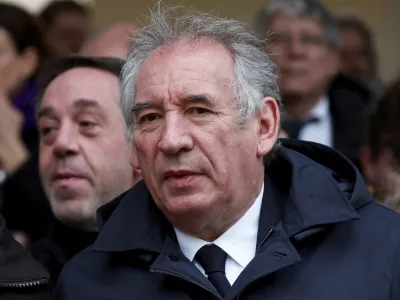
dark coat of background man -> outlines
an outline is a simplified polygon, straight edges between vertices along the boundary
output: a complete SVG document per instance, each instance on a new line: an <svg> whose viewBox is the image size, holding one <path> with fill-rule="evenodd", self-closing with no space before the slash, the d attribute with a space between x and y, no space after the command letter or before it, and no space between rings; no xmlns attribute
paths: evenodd
<svg viewBox="0 0 400 300"><path fill-rule="evenodd" d="M265 44L239 21L216 18L207 14L189 12L183 17L175 16L174 10L166 10L172 18L166 19L165 9L159 8L150 16L150 24L138 30L133 38L129 57L122 75L122 95L125 117L133 135L133 149L137 155L131 159L131 165L141 168L144 181L99 210L102 229L95 243L72 259L61 273L55 292L56 300L89 299L103 300L148 299L218 299L343 300L358 299L379 300L400 299L400 216L374 202L356 168L343 156L329 147L308 142L284 140L280 146L277 139L280 119L276 68L265 51Z"/></svg>
<svg viewBox="0 0 400 300"><path fill-rule="evenodd" d="M377 201L390 208L395 210L400 213L400 170L399 166L400 162L400 129L399 125L400 115L400 80L398 80L390 86L382 98L374 104L368 117L367 126L367 137L366 142L361 151L361 165L367 181L372 187L374 196Z"/></svg>
<svg viewBox="0 0 400 300"><path fill-rule="evenodd" d="M55 281L65 263L74 255L94 242L98 232L96 210L101 206L132 187L137 177L129 163L130 143L120 104L120 91L118 78L124 61L116 58L92 58L77 56L72 56L60 59L48 65L41 79L42 91L39 97L37 112L38 124L40 134L39 163L42 182L53 212L58 221L50 236L32 247L32 253L49 271Z"/></svg>
<svg viewBox="0 0 400 300"><path fill-rule="evenodd" d="M39 15L39 19L42 23L48 48L52 57L59 57L79 52L86 41L89 35L91 20L90 9L87 7L74 1L68 0L56 0L49 3Z"/></svg>
<svg viewBox="0 0 400 300"><path fill-rule="evenodd" d="M363 141L363 111L371 97L368 88L357 81L339 74L340 64L339 52L340 40L339 29L336 20L327 8L317 1L311 0L270 0L257 16L255 24L257 30L261 35L269 37L269 43L266 49L279 68L280 72L279 85L285 112L282 116L282 126L291 138L315 142L332 147L341 152L359 166L359 151Z"/></svg>

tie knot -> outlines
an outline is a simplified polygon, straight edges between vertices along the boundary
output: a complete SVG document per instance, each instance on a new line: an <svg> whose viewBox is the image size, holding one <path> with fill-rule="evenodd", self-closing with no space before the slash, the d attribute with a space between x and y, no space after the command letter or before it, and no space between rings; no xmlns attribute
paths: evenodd
<svg viewBox="0 0 400 300"><path fill-rule="evenodd" d="M220 272L225 274L225 264L227 256L226 252L216 245L210 244L211 245L206 245L201 248L196 254L195 258L204 269L206 274L208 275L215 272Z"/></svg>
<svg viewBox="0 0 400 300"><path fill-rule="evenodd" d="M310 117L305 119L299 120L284 120L282 123L282 127L286 132L290 138L297 139L298 139L300 132L303 128L305 126L309 124L316 123L317 123L321 120L317 117Z"/></svg>

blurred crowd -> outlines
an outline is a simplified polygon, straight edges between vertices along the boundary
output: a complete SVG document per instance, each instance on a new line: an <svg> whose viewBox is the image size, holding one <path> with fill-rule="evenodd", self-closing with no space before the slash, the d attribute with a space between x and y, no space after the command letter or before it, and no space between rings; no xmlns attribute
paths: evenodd
<svg viewBox="0 0 400 300"><path fill-rule="evenodd" d="M134 24L116 24L93 38L89 39L92 23L91 8L72 1L53 1L37 16L10 4L0 3L0 174L1 186L0 195L1 215L9 232L49 272L54 282L65 263L78 252L93 243L97 235L96 209L130 188L141 176L139 169L131 169L129 162L129 144L117 102L105 104L108 123L103 137L90 140L85 146L87 169L69 169L61 174L54 174L55 165L59 163L58 158L75 153L75 140L82 138L77 134L70 134L56 143L51 142L51 134L57 127L55 119L64 117L79 118L88 110L96 110L90 99L97 97L119 98L118 76L128 52L128 38L138 26ZM279 69L279 87L283 101L280 138L299 139L323 144L338 150L359 169L376 201L400 213L400 130L397 122L400 118L400 78L387 85L380 80L378 73L378 61L374 37L365 21L355 16L336 16L320 3L294 6L285 1L272 0L256 13L253 25L256 32L268 41L265 49ZM72 173L93 178L93 192L86 195L82 203L64 204L62 192L54 190L51 183L54 177L67 178ZM80 108L83 112L72 116L68 104L68 94L72 91L81 98ZM82 117L81 130L91 130L92 123ZM91 68L105 71L107 75L90 73ZM48 99L56 99L58 103L53 105ZM103 57L109 57L110 61L104 62Z"/></svg>

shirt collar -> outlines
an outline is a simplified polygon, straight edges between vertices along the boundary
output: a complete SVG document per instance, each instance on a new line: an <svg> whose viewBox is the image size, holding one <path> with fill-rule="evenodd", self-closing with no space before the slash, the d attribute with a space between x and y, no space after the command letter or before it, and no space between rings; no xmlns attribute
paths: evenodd
<svg viewBox="0 0 400 300"><path fill-rule="evenodd" d="M264 189L264 183L261 190L261 191L251 207L248 210L238 221L216 240L213 243L222 249L235 261L244 268L254 257L256 250L258 227L259 220ZM200 248L209 243L209 242L203 240L189 235L175 228L174 228L181 251L191 262ZM246 248L246 252L242 250Z"/></svg>
<svg viewBox="0 0 400 300"><path fill-rule="evenodd" d="M329 101L327 97L328 96L323 96L320 100L314 107L311 111L310 113L310 117L315 117L319 119L320 120L325 120L328 116L329 118Z"/></svg>
<svg viewBox="0 0 400 300"><path fill-rule="evenodd" d="M324 120L330 116L329 105L329 100L327 96L322 96L320 99L312 109L307 115L304 119L313 118L317 118L320 120ZM283 120L290 120L290 118L284 110L281 114L282 121Z"/></svg>

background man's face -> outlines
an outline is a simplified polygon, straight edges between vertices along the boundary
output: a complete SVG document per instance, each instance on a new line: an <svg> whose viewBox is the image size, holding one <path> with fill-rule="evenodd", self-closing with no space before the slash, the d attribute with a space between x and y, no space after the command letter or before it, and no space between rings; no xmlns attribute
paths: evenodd
<svg viewBox="0 0 400 300"><path fill-rule="evenodd" d="M53 55L57 57L79 52L86 41L90 30L90 20L86 15L74 12L60 12L55 18L53 24L46 29L47 37L47 43Z"/></svg>
<svg viewBox="0 0 400 300"><path fill-rule="evenodd" d="M300 18L295 18L279 13L272 18L267 29L271 36L267 51L280 69L280 89L283 95L302 96L324 92L329 81L336 72L335 59L335 52L328 46L323 27L313 19L308 17Z"/></svg>
<svg viewBox="0 0 400 300"><path fill-rule="evenodd" d="M134 143L137 150L138 163L141 169L145 181L156 203L174 225L184 219L188 222L206 216L209 220L222 222L221 217L225 211L237 209L246 204L244 199L249 198L248 194L258 190L256 186L262 177L255 170L262 165L262 158L257 155L259 125L256 116L243 125L237 124L237 110L234 104L233 84L234 80L234 66L231 54L221 45L210 40L190 41L182 40L175 45L155 50L144 63L139 73L136 85L135 106Z"/></svg>
<svg viewBox="0 0 400 300"><path fill-rule="evenodd" d="M129 164L130 147L126 135L126 128L119 105L119 91L118 78L114 75L104 71L88 68L76 68L63 73L51 82L44 95L39 114L40 146L40 170L43 183L55 214L60 220L70 224L83 226L88 220L93 221L96 209L128 189L133 185L132 170Z"/></svg>
<svg viewBox="0 0 400 300"><path fill-rule="evenodd" d="M371 78L372 70L372 66L367 47L365 40L362 37L356 30L352 29L342 29L341 32L341 46L340 50L341 62L341 72L354 78L367 83Z"/></svg>

